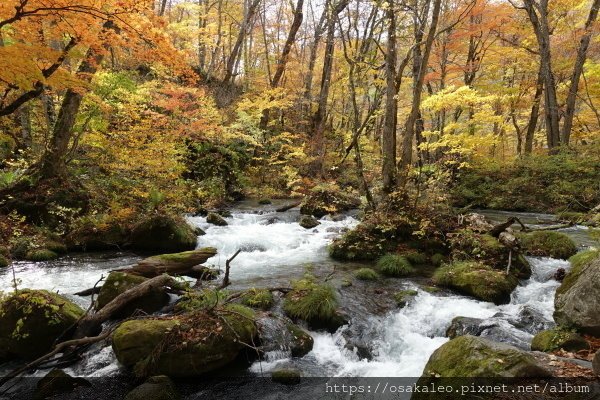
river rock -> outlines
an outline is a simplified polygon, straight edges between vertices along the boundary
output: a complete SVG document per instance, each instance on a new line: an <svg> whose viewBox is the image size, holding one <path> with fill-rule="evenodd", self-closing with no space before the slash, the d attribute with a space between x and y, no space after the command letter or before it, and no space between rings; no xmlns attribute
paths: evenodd
<svg viewBox="0 0 600 400"><path fill-rule="evenodd" d="M181 398L172 380L167 376L161 375L151 377L143 384L135 388L127 394L124 400L177 400Z"/></svg>
<svg viewBox="0 0 600 400"><path fill-rule="evenodd" d="M211 212L207 215L206 220L206 222L217 226L227 226L228 224L226 220L220 215L216 213L212 212Z"/></svg>
<svg viewBox="0 0 600 400"><path fill-rule="evenodd" d="M549 352L560 349L572 352L589 349L590 346L584 338L576 333L565 330L564 329L556 328L557 329L545 330L540 332L535 335L531 343L531 350L536 351Z"/></svg>
<svg viewBox="0 0 600 400"><path fill-rule="evenodd" d="M34 400L42 400L54 396L71 392L80 386L91 386L91 383L85 379L80 377L73 377L62 370L58 369L53 369L37 382L36 389L34 393Z"/></svg>
<svg viewBox="0 0 600 400"><path fill-rule="evenodd" d="M307 354L312 350L314 342L312 336L296 325L290 320L283 316L274 317L269 314L263 314L257 319L258 335L260 343L260 349L262 353L289 351L292 357L302 357Z"/></svg>
<svg viewBox="0 0 600 400"><path fill-rule="evenodd" d="M316 218L308 215L304 215L300 217L299 224L302 227L306 229L311 229L321 224L320 223Z"/></svg>
<svg viewBox="0 0 600 400"><path fill-rule="evenodd" d="M230 304L218 314L206 312L198 312L186 314L171 318L161 318L125 321L113 333L112 347L119 362L129 368L133 368L137 376L144 376L151 374L159 374L171 377L187 377L198 376L213 371L233 362L243 350L247 348L246 344L251 344L257 333L254 311L241 305Z"/></svg>
<svg viewBox="0 0 600 400"><path fill-rule="evenodd" d="M423 377L468 377L472 378L483 377L491 378L530 377L548 377L552 374L545 368L531 355L512 346L469 335L464 335L451 340L440 347L431 355L424 369Z"/></svg>
<svg viewBox="0 0 600 400"><path fill-rule="evenodd" d="M354 209L359 207L361 203L360 199L353 194L344 191L334 185L319 185L314 187L308 195L303 201L300 207L301 214L307 215L311 215L317 218L321 218L328 214L336 214Z"/></svg>
<svg viewBox="0 0 600 400"><path fill-rule="evenodd" d="M149 279L144 277L123 272L112 271L108 276L99 293L96 306L97 310L103 307L119 295ZM120 311L117 317L125 317L130 316L138 310L142 310L146 313L152 313L158 311L168 303L170 296L161 289L156 289L138 299L134 300Z"/></svg>
<svg viewBox="0 0 600 400"><path fill-rule="evenodd" d="M535 231L535 232L518 235L522 246L529 255L550 257L560 259L567 259L577 253L577 247L574 241L567 235L561 232L549 231Z"/></svg>
<svg viewBox="0 0 600 400"><path fill-rule="evenodd" d="M192 227L182 217L162 214L157 214L149 217L136 224L132 230L130 238L131 247L134 249L147 251L155 253L178 252L189 250L193 250L196 246L197 236Z"/></svg>
<svg viewBox="0 0 600 400"><path fill-rule="evenodd" d="M85 313L81 308L64 297L57 294L44 290L22 289L3 299L0 304L0 358L7 358L11 356L29 359L38 357L50 351L54 345L55 341L69 330L79 319Z"/></svg>
<svg viewBox="0 0 600 400"><path fill-rule="evenodd" d="M454 318L449 326L446 331L446 337L453 339L460 336L467 335L479 336L484 329L485 329L482 325L484 321L483 319L466 317L459 316Z"/></svg>
<svg viewBox="0 0 600 400"><path fill-rule="evenodd" d="M582 332L600 337L600 257L596 257L590 261L572 265L574 267L569 271L555 295L555 307L554 318L557 324L569 327L573 327Z"/></svg>
<svg viewBox="0 0 600 400"><path fill-rule="evenodd" d="M436 285L452 288L466 295L472 296L480 300L485 301L492 302L496 304L505 304L509 302L511 293L518 285L518 279L512 274L506 275L504 271L494 269L479 262L471 261L461 261L439 268L433 276L433 280Z"/></svg>

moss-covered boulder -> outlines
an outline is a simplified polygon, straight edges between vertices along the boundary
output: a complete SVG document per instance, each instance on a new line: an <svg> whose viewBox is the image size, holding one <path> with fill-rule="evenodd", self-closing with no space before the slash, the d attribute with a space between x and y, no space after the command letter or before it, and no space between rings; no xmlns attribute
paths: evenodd
<svg viewBox="0 0 600 400"><path fill-rule="evenodd" d="M39 262L44 261L48 261L53 260L58 258L59 256L58 254L48 249L42 248L38 249L33 249L28 251L25 256L25 259L29 261Z"/></svg>
<svg viewBox="0 0 600 400"><path fill-rule="evenodd" d="M56 340L62 337L68 338L68 332L84 313L82 309L64 297L57 294L44 290L23 289L9 295L1 300L0 305L0 358L6 358L11 356L25 358L35 358L48 352L53 346Z"/></svg>
<svg viewBox="0 0 600 400"><path fill-rule="evenodd" d="M317 283L313 277L306 277L293 283L293 290L286 294L284 301L283 308L286 314L293 319L305 320L312 329L324 329L334 332L341 326L346 324L347 320L337 311L337 300L335 290L331 285Z"/></svg>
<svg viewBox="0 0 600 400"><path fill-rule="evenodd" d="M460 261L441 267L434 273L433 280L436 285L447 287L451 288L459 292L476 298L483 301L492 302L496 304L505 304L509 302L511 293L518 285L518 279L511 274L507 275L502 271L491 268L479 262L473 261Z"/></svg>
<svg viewBox="0 0 600 400"><path fill-rule="evenodd" d="M98 295L96 306L99 310L119 295L132 288L146 281L147 278L123 272L118 272L114 271L109 274ZM147 313L152 313L158 311L168 303L170 297L161 289L157 289L132 302L120 311L118 317L124 317L132 315L137 310L141 310Z"/></svg>
<svg viewBox="0 0 600 400"><path fill-rule="evenodd" d="M572 267L563 280L555 295L555 306L554 319L560 325L600 337L600 258L593 250L591 252L577 256L573 259Z"/></svg>
<svg viewBox="0 0 600 400"><path fill-rule="evenodd" d="M314 344L314 340L312 336L298 326L291 323L286 324L287 329L291 336L290 349L293 357L302 357L307 354L312 350Z"/></svg>
<svg viewBox="0 0 600 400"><path fill-rule="evenodd" d="M182 217L163 214L156 214L142 220L133 227L130 238L130 244L133 249L141 250L155 253L180 252L194 249L196 247L197 237L190 225Z"/></svg>
<svg viewBox="0 0 600 400"><path fill-rule="evenodd" d="M310 229L314 228L319 225L320 225L320 223L315 217L308 215L302 215L299 220L299 225L304 228L306 229Z"/></svg>
<svg viewBox="0 0 600 400"><path fill-rule="evenodd" d="M173 381L168 377L163 375L150 377L146 382L135 388L125 396L124 400L176 400L180 399L180 395L177 390Z"/></svg>
<svg viewBox="0 0 600 400"><path fill-rule="evenodd" d="M270 309L274 303L274 297L271 291L264 289L260 289L252 288L245 292L241 297L241 303L246 306L259 309L266 310Z"/></svg>
<svg viewBox="0 0 600 400"><path fill-rule="evenodd" d="M307 215L311 215L317 218L320 218L328 214L335 214L357 208L359 207L361 203L359 198L355 195L344 191L335 185L322 184L314 187L303 201L300 207L301 214Z"/></svg>
<svg viewBox="0 0 600 400"><path fill-rule="evenodd" d="M453 318L450 325L446 331L446 337L453 339L460 336L467 335L479 336L484 329L481 325L483 321L482 319L468 317L458 316Z"/></svg>
<svg viewBox="0 0 600 400"><path fill-rule="evenodd" d="M0 268L4 268L8 266L9 266L10 262L8 258L4 255L0 254Z"/></svg>
<svg viewBox="0 0 600 400"><path fill-rule="evenodd" d="M567 235L561 232L549 231L534 231L536 232L518 235L523 248L528 255L550 257L560 259L567 259L577 253L577 247L574 241Z"/></svg>
<svg viewBox="0 0 600 400"><path fill-rule="evenodd" d="M187 377L198 376L219 369L233 362L247 345L252 343L257 333L254 311L246 307L232 304L209 312L196 312L182 315L175 318L134 320L122 323L114 332L112 346L118 361L126 367L132 368L137 376L160 374L172 377Z"/></svg>
<svg viewBox="0 0 600 400"><path fill-rule="evenodd" d="M271 378L273 382L280 383L288 385L292 385L300 383L301 379L301 374L300 370L293 368L283 368L272 371Z"/></svg>
<svg viewBox="0 0 600 400"><path fill-rule="evenodd" d="M206 222L217 226L227 226L228 224L226 220L220 215L216 213L212 212L208 213L208 214L206 218Z"/></svg>
<svg viewBox="0 0 600 400"><path fill-rule="evenodd" d="M545 330L540 332L535 335L531 343L531 350L545 352L549 352L561 349L575 352L581 350L589 349L590 346L584 338L576 333L565 329L555 328L556 329Z"/></svg>
<svg viewBox="0 0 600 400"><path fill-rule="evenodd" d="M415 290L401 290L403 291L399 291L394 294L394 299L398 307L401 308L405 307L411 299L417 295L419 293Z"/></svg>
<svg viewBox="0 0 600 400"><path fill-rule="evenodd" d="M359 280L369 281L373 281L379 279L379 274L374 270L370 268L361 268L353 272L354 277Z"/></svg>
<svg viewBox="0 0 600 400"><path fill-rule="evenodd" d="M550 372L537 362L533 356L512 346L469 335L464 335L451 340L440 347L431 355L424 369L423 376L428 378L433 376L442 378L459 377L479 378L546 377L551 376Z"/></svg>
<svg viewBox="0 0 600 400"><path fill-rule="evenodd" d="M130 233L130 220L118 220L113 216L103 214L95 217L87 217L77 221L76 226L66 235L67 248L78 251L92 251L117 250L126 246Z"/></svg>

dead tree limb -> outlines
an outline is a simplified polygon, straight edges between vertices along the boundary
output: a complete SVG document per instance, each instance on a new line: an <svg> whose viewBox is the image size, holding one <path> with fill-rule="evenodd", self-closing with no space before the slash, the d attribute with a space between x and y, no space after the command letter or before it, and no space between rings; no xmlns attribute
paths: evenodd
<svg viewBox="0 0 600 400"><path fill-rule="evenodd" d="M222 289L230 285L229 275L230 273L230 264L237 256L241 251L241 249L238 249L226 262L226 268L224 277L222 285L221 284L220 289Z"/></svg>
<svg viewBox="0 0 600 400"><path fill-rule="evenodd" d="M165 287L178 288L181 284L168 275L161 275L150 279L120 294L107 304L101 309L95 313L86 315L77 325L73 339L78 339L90 336L99 331L102 324L116 314L123 308L135 300L147 294L152 291Z"/></svg>
<svg viewBox="0 0 600 400"><path fill-rule="evenodd" d="M285 212L300 205L302 203L300 202L296 202L294 203L282 206L276 209L276 212Z"/></svg>

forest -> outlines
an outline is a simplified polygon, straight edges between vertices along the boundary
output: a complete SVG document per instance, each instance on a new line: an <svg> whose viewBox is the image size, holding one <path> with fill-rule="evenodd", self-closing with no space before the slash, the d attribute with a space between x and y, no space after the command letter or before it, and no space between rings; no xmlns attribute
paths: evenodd
<svg viewBox="0 0 600 400"><path fill-rule="evenodd" d="M600 43L599 0L1 0L0 5L0 398L196 399L278 395L299 399L323 397L326 379L380 377L411 378L410 385L459 378L527 379L532 385L542 378L600 394Z"/></svg>

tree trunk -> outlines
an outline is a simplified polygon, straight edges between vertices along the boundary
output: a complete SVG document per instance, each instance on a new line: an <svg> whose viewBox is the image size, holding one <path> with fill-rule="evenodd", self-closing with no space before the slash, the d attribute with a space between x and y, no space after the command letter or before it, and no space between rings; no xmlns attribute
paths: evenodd
<svg viewBox="0 0 600 400"><path fill-rule="evenodd" d="M396 136L397 110L396 87L396 18L393 0L388 0L388 7L386 12L388 20L388 41L386 59L386 93L385 120L382 135L382 167L383 189L384 193L391 193L395 187L396 181Z"/></svg>
<svg viewBox="0 0 600 400"><path fill-rule="evenodd" d="M536 84L536 89L531 110L530 117L525 135L524 155L527 155L531 154L533 149L533 141L538 121L541 98L543 91L543 77L540 69L537 79Z"/></svg>
<svg viewBox="0 0 600 400"><path fill-rule="evenodd" d="M247 9L245 15L244 20L241 25L236 41L232 49L227 62L225 75L223 81L226 85L233 81L235 68L238 64L240 52L245 38L251 26L257 9L261 0L252 0Z"/></svg>
<svg viewBox="0 0 600 400"><path fill-rule="evenodd" d="M561 136L561 141L563 145L569 145L570 137L572 128L579 82L580 78L582 74L592 33L593 25L597 18L600 5L600 0L594 0L589 13L585 26L585 32L581 38L573 71L570 82L569 91L566 102L566 108Z"/></svg>

